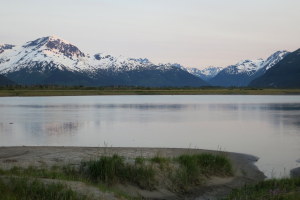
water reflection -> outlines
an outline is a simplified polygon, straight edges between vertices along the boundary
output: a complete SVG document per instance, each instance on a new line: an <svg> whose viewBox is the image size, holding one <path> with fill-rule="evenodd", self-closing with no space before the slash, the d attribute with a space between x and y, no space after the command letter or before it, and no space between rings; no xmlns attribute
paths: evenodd
<svg viewBox="0 0 300 200"><path fill-rule="evenodd" d="M129 109L146 110L150 110L148 109L155 110L155 109L162 110L177 110L184 109L188 107L196 107L199 105L194 105L174 104L95 104L91 105L79 104L69 104L49 105L10 105L0 104L0 107L10 107L31 108L39 109L43 108L50 109L56 108L55 109L103 109Z"/></svg>
<svg viewBox="0 0 300 200"><path fill-rule="evenodd" d="M172 147L187 148L193 146L200 148L216 150L220 148L224 150L253 154L261 158L258 164L260 168L266 172L275 171L279 174L286 170L294 168L296 164L295 160L299 159L300 151L300 98L296 96L103 96L99 97L45 97L23 98L0 98L0 146L27 145L101 146L105 143L114 146L161 147Z"/></svg>
<svg viewBox="0 0 300 200"><path fill-rule="evenodd" d="M40 127L41 130L40 131L50 135L68 134L72 134L76 132L78 132L79 127L79 123L77 122L67 122L61 123L54 122L50 123L46 123L43 127Z"/></svg>

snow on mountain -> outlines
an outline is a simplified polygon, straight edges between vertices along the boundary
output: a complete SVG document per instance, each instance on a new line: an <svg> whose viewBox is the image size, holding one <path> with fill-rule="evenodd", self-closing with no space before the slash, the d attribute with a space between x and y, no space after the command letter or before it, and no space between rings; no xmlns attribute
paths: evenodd
<svg viewBox="0 0 300 200"><path fill-rule="evenodd" d="M229 66L224 69L225 72L229 74L239 74L244 73L250 76L256 72L261 66L264 62L264 60L262 59L258 59L256 60L243 60L234 65Z"/></svg>
<svg viewBox="0 0 300 200"><path fill-rule="evenodd" d="M75 46L66 41L53 36L45 37L32 41L28 42L22 46L15 46L11 49L7 50L0 54L1 58L5 60L5 62L2 62L0 66L0 72L5 74L11 72L19 70L24 68L29 69L34 69L37 65L41 68L38 70L43 70L50 65L59 69L67 69L71 71L78 71L83 70L89 68L88 60L85 54L82 52Z"/></svg>
<svg viewBox="0 0 300 200"><path fill-rule="evenodd" d="M2 44L4 45L0 45L0 54L4 52L6 50L11 49L15 46L14 45L6 44Z"/></svg>
<svg viewBox="0 0 300 200"><path fill-rule="evenodd" d="M254 74L259 70L264 68L266 70L270 69L272 67L285 57L289 52L282 50L283 51L278 51L273 54L270 56L265 60L261 59L253 60L243 60L234 65L229 66L224 69L225 72L229 74L238 74L245 73L250 76Z"/></svg>
<svg viewBox="0 0 300 200"><path fill-rule="evenodd" d="M261 59L253 60L243 60L234 65L229 66L223 69L220 67L208 67L202 70L194 68L186 68L181 65L176 63L154 64L145 58L129 58L122 56L115 56L105 53L99 53L94 55L86 54L69 42L54 36L47 36L31 41L21 46L10 45L8 44L0 45L0 73L15 81L20 78L24 78L23 84L30 79L31 74L35 74L40 80L47 78L53 80L59 79L60 83L64 81L64 77L68 76L73 81L82 78L86 82L93 83L97 78L97 83L101 79L109 81L113 73L120 73L124 74L121 76L124 81L131 81L130 84L134 84L134 80L139 76L139 81L143 82L142 77L136 73L143 71L154 77L154 72L149 71L161 72L160 75L156 74L155 76L168 76L168 80L171 80L171 74L168 72L173 72L172 82L167 83L171 85L175 82L175 72L180 74L183 79L192 80L194 85L198 85L197 80L201 80L212 81L212 85L224 85L235 86L233 85L244 86L249 80L263 74L287 55L288 51L278 51L265 60ZM57 75L58 71L69 74L67 75ZM236 75L239 76L238 80L234 80ZM224 83L230 79L230 83L226 84ZM25 72L28 76L24 77ZM35 84L40 82L36 80ZM116 76L114 81L117 82Z"/></svg>
<svg viewBox="0 0 300 200"><path fill-rule="evenodd" d="M130 85L153 86L200 86L208 84L187 72L185 68L178 64L164 64L156 65L145 58L129 58L122 56L114 56L104 53L100 53L93 55L87 54L83 52L69 42L54 36L47 36L31 41L21 46L5 45L0 45L0 73L5 75L12 80L20 84L43 84L84 85Z"/></svg>
<svg viewBox="0 0 300 200"><path fill-rule="evenodd" d="M128 58L123 56L119 56L115 57L111 55L104 53L99 53L94 55L92 59L90 59L90 63L92 67L93 65L93 70L102 69L111 70L116 72L119 71L124 71L137 70L142 68L146 68L155 65L148 60L149 59L143 58Z"/></svg>
<svg viewBox="0 0 300 200"><path fill-rule="evenodd" d="M269 68L262 76L260 76L252 81L249 85L251 87L259 87L266 88L264 87L283 88L299 88L300 86L300 49L297 50L288 54L286 51L277 52L273 55L275 56L270 56L270 60L272 64L273 63L277 62L274 67ZM278 57L283 58L280 62L275 58Z"/></svg>
<svg viewBox="0 0 300 200"><path fill-rule="evenodd" d="M158 65L158 69L163 70L179 69L184 70L182 71L186 71L189 72L186 70L188 69L183 66L177 63L159 63Z"/></svg>
<svg viewBox="0 0 300 200"><path fill-rule="evenodd" d="M210 66L203 69L193 68L187 68L187 71L192 74L206 81L209 80L217 75L223 68L221 67L214 67Z"/></svg>
<svg viewBox="0 0 300 200"><path fill-rule="evenodd" d="M225 87L232 86L243 87L248 85L252 80L262 75L276 64L286 56L289 52L285 51L277 51L266 59L266 60L261 59L253 60L245 60L241 61L234 65L231 65L225 68L218 73L215 77L210 80L211 85L223 86L227 86Z"/></svg>
<svg viewBox="0 0 300 200"><path fill-rule="evenodd" d="M268 70L280 61L287 55L291 52L284 50L280 50L282 51L278 51L273 54L266 59L262 65L261 68L265 68L265 70Z"/></svg>
<svg viewBox="0 0 300 200"><path fill-rule="evenodd" d="M25 67L30 68L34 67L38 63L43 63L42 66L52 65L52 67L56 67L60 69L66 69L72 71L78 71L93 72L99 69L103 69L115 71L129 71L152 66L155 65L145 58L129 58L122 56L117 56L117 57L104 53L99 53L92 56L81 51L69 42L54 36L48 36L50 37L45 37L29 42L22 46L11 46L10 51L2 51L4 47L0 46L0 51L5 52L1 56L3 63L0 67L0 73L6 73L18 70Z"/></svg>
<svg viewBox="0 0 300 200"><path fill-rule="evenodd" d="M109 69L115 71L134 70L143 67L148 67L154 64L147 59L143 59L127 58L123 56L114 57L108 54L99 53L92 56L81 51L69 42L54 36L48 36L50 37L45 37L29 42L22 46L7 46L1 45L0 50L1 54L0 59L0 72L5 74L11 72L19 70L23 68L33 68L39 64L40 70L50 65L59 69L65 69L70 71L87 72L93 72L99 69ZM9 50L4 50L4 48Z"/></svg>

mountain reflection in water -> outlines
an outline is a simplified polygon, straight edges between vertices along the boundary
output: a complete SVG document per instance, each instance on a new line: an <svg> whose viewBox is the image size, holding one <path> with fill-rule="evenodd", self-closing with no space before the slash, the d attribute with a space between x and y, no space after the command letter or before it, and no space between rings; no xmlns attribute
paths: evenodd
<svg viewBox="0 0 300 200"><path fill-rule="evenodd" d="M103 146L104 142L110 146L137 147L169 147L186 148L193 147L216 150L220 148L224 150L251 154L261 157L257 164L268 176L279 176L288 175L289 169L299 166L298 160L300 153L300 96L217 95L166 96L95 96L73 97L9 97L0 99L0 146L28 145L69 146Z"/></svg>

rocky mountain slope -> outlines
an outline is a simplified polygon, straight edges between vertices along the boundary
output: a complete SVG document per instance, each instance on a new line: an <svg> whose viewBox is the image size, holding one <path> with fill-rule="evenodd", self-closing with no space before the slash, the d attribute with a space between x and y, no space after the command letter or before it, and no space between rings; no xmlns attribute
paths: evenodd
<svg viewBox="0 0 300 200"><path fill-rule="evenodd" d="M254 87L265 87L286 88L300 88L300 49L299 49L295 51L286 56L280 61L275 65L264 73L263 75L256 79L251 82L249 86Z"/></svg>

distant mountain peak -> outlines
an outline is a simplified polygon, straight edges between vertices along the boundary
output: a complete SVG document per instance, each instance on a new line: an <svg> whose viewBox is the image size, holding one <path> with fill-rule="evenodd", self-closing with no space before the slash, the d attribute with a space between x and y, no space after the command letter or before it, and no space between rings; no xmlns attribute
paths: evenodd
<svg viewBox="0 0 300 200"><path fill-rule="evenodd" d="M48 51L55 53L61 53L65 56L70 58L75 57L85 57L85 54L79 50L76 46L72 45L71 43L56 36L49 36L45 37L39 38L33 41L28 42L22 47L27 48L31 48L35 50L39 50L37 49L43 50L47 52Z"/></svg>
<svg viewBox="0 0 300 200"><path fill-rule="evenodd" d="M225 72L229 74L239 74L244 73L250 75L254 74L261 66L264 62L264 60L260 58L260 59L253 60L245 59L247 60L242 60L234 65L229 66L225 68L224 69Z"/></svg>
<svg viewBox="0 0 300 200"><path fill-rule="evenodd" d="M277 51L267 58L263 64L261 68L264 68L265 70L269 70L270 68L276 64L281 60L288 54L291 53L285 50L279 50L281 51Z"/></svg>
<svg viewBox="0 0 300 200"><path fill-rule="evenodd" d="M217 74L224 68L220 67L209 66L202 69L194 68L187 68L187 71L192 74L206 81L210 80L211 79L217 75Z"/></svg>
<svg viewBox="0 0 300 200"><path fill-rule="evenodd" d="M224 86L228 87L229 86L246 86L254 79L262 75L263 74L284 58L289 52L285 51L286 50L282 50L274 53L265 60L260 58L261 59L252 60L246 59L248 60L243 60L234 65L231 65L225 68L218 75L213 78L210 82L212 85Z"/></svg>
<svg viewBox="0 0 300 200"><path fill-rule="evenodd" d="M239 61L236 65L244 65L248 63L252 63L250 64L255 63L260 63L264 61L264 59L260 58L258 59L251 60L249 59Z"/></svg>
<svg viewBox="0 0 300 200"><path fill-rule="evenodd" d="M290 53L286 51L280 51L276 52L270 56L267 60L267 64L270 63L274 65L268 69L268 65L264 66L265 72L262 76L260 76L252 81L249 85L252 87L267 87L290 88L300 88L300 49Z"/></svg>
<svg viewBox="0 0 300 200"><path fill-rule="evenodd" d="M4 52L5 50L12 49L14 46L15 48L15 45L7 44L0 44L0 54Z"/></svg>

